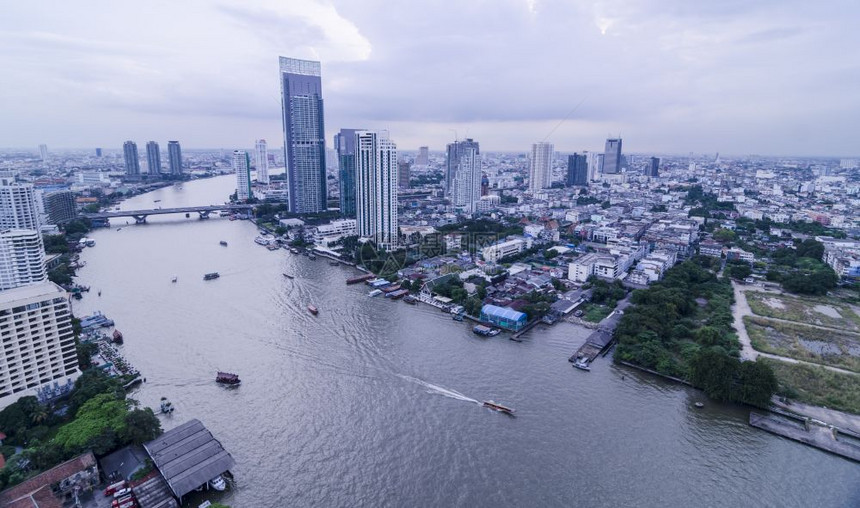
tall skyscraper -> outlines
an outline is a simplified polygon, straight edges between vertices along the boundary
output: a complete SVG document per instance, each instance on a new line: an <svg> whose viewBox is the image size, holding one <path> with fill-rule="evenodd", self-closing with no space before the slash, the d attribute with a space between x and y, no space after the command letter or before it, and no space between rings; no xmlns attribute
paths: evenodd
<svg viewBox="0 0 860 508"><path fill-rule="evenodd" d="M649 172L648 176L653 177L658 177L659 173L660 159L656 157L651 157L650 162Z"/></svg>
<svg viewBox="0 0 860 508"><path fill-rule="evenodd" d="M237 200L242 201L250 199L252 195L251 187L250 164L250 158L246 151L242 150L233 150L232 166L236 174L237 188Z"/></svg>
<svg viewBox="0 0 860 508"><path fill-rule="evenodd" d="M171 175L182 175L182 158L180 145L178 141L168 141L169 170Z"/></svg>
<svg viewBox="0 0 860 508"><path fill-rule="evenodd" d="M131 176L138 176L140 173L140 167L137 146L135 142L129 140L124 143L123 148L124 158L126 171L126 175Z"/></svg>
<svg viewBox="0 0 860 508"><path fill-rule="evenodd" d="M16 183L13 177L0 178L0 230L11 229L24 229L39 230L41 223L39 219L39 211L36 200L36 195L32 184Z"/></svg>
<svg viewBox="0 0 860 508"><path fill-rule="evenodd" d="M0 231L0 291L48 281L45 263L45 253L41 234L38 230L26 229L6 229Z"/></svg>
<svg viewBox="0 0 860 508"><path fill-rule="evenodd" d="M398 171L396 145L388 139L386 134L372 131L356 131L355 136L356 158L356 195L357 231L359 236L370 238L379 246L387 250L396 248L398 240L398 222L397 197Z"/></svg>
<svg viewBox="0 0 860 508"><path fill-rule="evenodd" d="M39 147L40 157L43 162L47 161L48 155L48 148L46 144L40 144Z"/></svg>
<svg viewBox="0 0 860 508"><path fill-rule="evenodd" d="M73 220L77 217L77 211L74 193L67 190L58 191L46 193L42 196L43 207L48 223L56 225L64 224Z"/></svg>
<svg viewBox="0 0 860 508"><path fill-rule="evenodd" d="M356 138L355 133L364 129L341 129L339 133L334 136L334 147L338 155L339 181L340 207L341 214L346 217L356 217Z"/></svg>
<svg viewBox="0 0 860 508"><path fill-rule="evenodd" d="M552 183L552 169L554 146L552 143L540 142L532 145L530 176L529 191L534 193L542 189L550 188Z"/></svg>
<svg viewBox="0 0 860 508"><path fill-rule="evenodd" d="M4 330L3 335L4 348L0 352L0 363L5 367L0 370L0 408L4 408L24 396L31 395L39 397L46 394L55 395L71 390L74 379L80 375L71 320L71 311L67 292L52 282L43 283L0 292L0 329Z"/></svg>
<svg viewBox="0 0 860 508"><path fill-rule="evenodd" d="M588 186L588 166L586 156L587 155L575 153L568 156L568 162L566 184L568 186Z"/></svg>
<svg viewBox="0 0 860 508"><path fill-rule="evenodd" d="M482 162L479 150L479 143L467 138L466 141L449 144L447 148L448 167L451 171L451 180L448 194L453 205L464 210L469 213L474 213L481 196L482 168Z"/></svg>
<svg viewBox="0 0 860 508"><path fill-rule="evenodd" d="M269 185L268 164L267 144L265 139L256 140L255 149L255 166L258 183Z"/></svg>
<svg viewBox="0 0 860 508"><path fill-rule="evenodd" d="M474 163L474 158L480 155L479 143L468 137L465 141L457 141L447 145L446 155L445 190L447 196L453 198L453 189L455 178L460 167L460 159L462 155L467 153L471 163Z"/></svg>
<svg viewBox="0 0 860 508"><path fill-rule="evenodd" d="M401 189L409 189L410 185L411 169L411 164L407 161L402 161L398 163L398 187Z"/></svg>
<svg viewBox="0 0 860 508"><path fill-rule="evenodd" d="M96 157L102 157L103 153L102 152L102 148L96 148L95 151Z"/></svg>
<svg viewBox="0 0 860 508"><path fill-rule="evenodd" d="M287 182L289 190L289 210L294 213L313 213L326 210L327 193L325 167L325 136L321 76L320 62L280 57L279 62L282 105L282 118Z"/></svg>
<svg viewBox="0 0 860 508"><path fill-rule="evenodd" d="M617 174L621 173L622 155L622 138L611 138L606 140L603 163L603 174Z"/></svg>
<svg viewBox="0 0 860 508"><path fill-rule="evenodd" d="M146 146L148 173L151 175L159 175L162 171L161 158L159 144L155 141L149 141Z"/></svg>
<svg viewBox="0 0 860 508"><path fill-rule="evenodd" d="M425 146L419 147L419 151L415 161L415 164L419 166L425 166L429 165L429 147Z"/></svg>

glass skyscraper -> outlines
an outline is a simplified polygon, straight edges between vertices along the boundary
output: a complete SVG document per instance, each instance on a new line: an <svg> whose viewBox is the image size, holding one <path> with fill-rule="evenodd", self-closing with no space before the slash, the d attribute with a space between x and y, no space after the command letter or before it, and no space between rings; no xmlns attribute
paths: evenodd
<svg viewBox="0 0 860 508"><path fill-rule="evenodd" d="M586 156L576 153L568 156L568 162L566 184L568 186L584 186L588 185L588 166Z"/></svg>
<svg viewBox="0 0 860 508"><path fill-rule="evenodd" d="M279 62L281 84L282 113L289 210L294 213L312 213L324 211L327 205L325 162L324 119L320 62L280 57Z"/></svg>
<svg viewBox="0 0 860 508"><path fill-rule="evenodd" d="M182 174L182 163L181 148L178 141L168 141L169 170L171 175L178 175Z"/></svg>
<svg viewBox="0 0 860 508"><path fill-rule="evenodd" d="M149 141L146 146L148 173L151 175L157 175L161 173L161 162L160 149L158 143L154 141Z"/></svg>
<svg viewBox="0 0 860 508"><path fill-rule="evenodd" d="M359 129L341 129L339 133L335 135L334 139L335 143L335 148L338 157L339 179L340 209L342 215L346 217L356 217L356 190L355 186L356 172L356 157L355 134Z"/></svg>
<svg viewBox="0 0 860 508"><path fill-rule="evenodd" d="M606 140L603 165L603 174L617 174L621 173L622 157L622 138L611 138Z"/></svg>
<svg viewBox="0 0 860 508"><path fill-rule="evenodd" d="M126 171L126 174L130 176L136 176L140 174L140 165L138 157L138 150L135 142L129 140L124 143L123 148L124 159Z"/></svg>

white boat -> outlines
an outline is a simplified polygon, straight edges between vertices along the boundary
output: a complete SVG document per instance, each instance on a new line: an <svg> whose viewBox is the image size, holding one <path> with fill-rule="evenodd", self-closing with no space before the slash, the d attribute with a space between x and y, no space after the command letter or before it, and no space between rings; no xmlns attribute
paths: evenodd
<svg viewBox="0 0 860 508"><path fill-rule="evenodd" d="M254 242L260 245L266 246L275 241L275 238L270 236L264 235L260 235L255 238Z"/></svg>
<svg viewBox="0 0 860 508"><path fill-rule="evenodd" d="M383 293L383 291L379 289L375 289L371 291L368 294L369 297L374 297L379 295Z"/></svg>
<svg viewBox="0 0 860 508"><path fill-rule="evenodd" d="M219 475L209 481L209 485L214 489L218 491L224 491L226 488L226 483L223 476Z"/></svg>
<svg viewBox="0 0 860 508"><path fill-rule="evenodd" d="M167 414L171 413L175 410L172 404L166 397L162 397L161 400L160 409L162 413Z"/></svg>
<svg viewBox="0 0 860 508"><path fill-rule="evenodd" d="M574 367L578 369L586 371L590 371L589 363L587 359L583 357L584 358L578 358L574 363Z"/></svg>

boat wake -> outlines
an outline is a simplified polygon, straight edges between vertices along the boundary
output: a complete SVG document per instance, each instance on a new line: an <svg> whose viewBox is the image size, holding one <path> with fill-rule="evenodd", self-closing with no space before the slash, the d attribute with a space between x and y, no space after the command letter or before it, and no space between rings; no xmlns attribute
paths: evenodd
<svg viewBox="0 0 860 508"><path fill-rule="evenodd" d="M429 389L427 393L437 394L454 399L481 405L481 402L477 400L464 395L456 391L457 390L448 389L429 383L417 378L398 374L398 377L425 387Z"/></svg>

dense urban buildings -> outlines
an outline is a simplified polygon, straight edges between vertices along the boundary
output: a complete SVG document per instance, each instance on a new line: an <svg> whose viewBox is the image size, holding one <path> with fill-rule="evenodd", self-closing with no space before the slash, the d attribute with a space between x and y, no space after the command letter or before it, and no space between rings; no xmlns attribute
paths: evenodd
<svg viewBox="0 0 860 508"><path fill-rule="evenodd" d="M339 133L334 136L334 148L337 154L338 162L340 209L341 214L345 217L356 217L356 211L356 138L355 133L360 129L341 129Z"/></svg>
<svg viewBox="0 0 860 508"><path fill-rule="evenodd" d="M269 184L268 163L269 163L268 159L267 144L265 139L256 140L255 147L255 165L257 182L267 185Z"/></svg>
<svg viewBox="0 0 860 508"><path fill-rule="evenodd" d="M373 131L356 131L355 136L356 160L356 204L357 232L359 236L371 239L381 248L390 250L398 245L398 204L397 151L395 143L388 139L387 133L381 133Z"/></svg>
<svg viewBox="0 0 860 508"><path fill-rule="evenodd" d="M602 169L603 173L612 175L621 173L622 155L622 138L610 138L606 140Z"/></svg>
<svg viewBox="0 0 860 508"><path fill-rule="evenodd" d="M251 198L252 194L251 186L250 165L250 158L246 151L242 150L233 150L232 167L236 174L237 190L237 199L240 201L245 201Z"/></svg>
<svg viewBox="0 0 860 508"><path fill-rule="evenodd" d="M4 408L25 395L43 396L69 386L79 375L77 354L71 320L72 316L67 293L51 281L0 291L0 337L4 345L0 358L4 368L0 370L0 408Z"/></svg>
<svg viewBox="0 0 860 508"><path fill-rule="evenodd" d="M162 171L160 149L158 143L155 141L149 141L146 146L148 173L151 175L159 175Z"/></svg>
<svg viewBox="0 0 860 508"><path fill-rule="evenodd" d="M543 142L532 144L530 172L529 191L533 193L550 188L552 183L552 168L554 147L553 143Z"/></svg>
<svg viewBox="0 0 860 508"><path fill-rule="evenodd" d="M289 189L289 210L294 213L312 213L324 211L327 205L327 195L325 165L325 136L320 62L281 57L279 61L283 127L287 182Z"/></svg>
<svg viewBox="0 0 860 508"><path fill-rule="evenodd" d="M574 154L568 156L568 160L566 184L568 186L575 186L573 185L583 186L588 185L588 164L585 154L574 153Z"/></svg>
<svg viewBox="0 0 860 508"><path fill-rule="evenodd" d="M176 176L182 174L182 158L180 145L178 141L168 141L168 152L169 170L171 175Z"/></svg>
<svg viewBox="0 0 860 508"><path fill-rule="evenodd" d="M140 175L140 166L137 145L134 141L129 140L124 143L123 148L123 152L125 164L125 171L127 176L136 176Z"/></svg>

